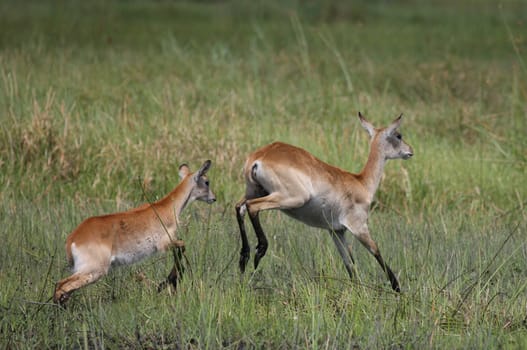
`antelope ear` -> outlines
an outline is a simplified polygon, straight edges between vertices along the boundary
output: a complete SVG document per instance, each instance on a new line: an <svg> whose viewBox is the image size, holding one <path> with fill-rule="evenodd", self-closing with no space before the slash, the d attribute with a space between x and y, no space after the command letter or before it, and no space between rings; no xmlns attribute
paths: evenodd
<svg viewBox="0 0 527 350"><path fill-rule="evenodd" d="M362 112L358 112L359 119L362 126L368 133L371 136L369 137L373 137L375 133L375 129L373 125L365 119L361 113Z"/></svg>
<svg viewBox="0 0 527 350"><path fill-rule="evenodd" d="M211 160L206 160L196 174L195 180L197 181L200 177L206 174L209 169L211 165Z"/></svg>
<svg viewBox="0 0 527 350"><path fill-rule="evenodd" d="M401 113L399 117L395 119L392 123L388 128L388 130L390 133L399 128L400 124L401 125L403 114Z"/></svg>
<svg viewBox="0 0 527 350"><path fill-rule="evenodd" d="M183 180L189 173L190 175L190 170L187 164L182 164L181 166L180 164L178 175L179 173L180 180Z"/></svg>

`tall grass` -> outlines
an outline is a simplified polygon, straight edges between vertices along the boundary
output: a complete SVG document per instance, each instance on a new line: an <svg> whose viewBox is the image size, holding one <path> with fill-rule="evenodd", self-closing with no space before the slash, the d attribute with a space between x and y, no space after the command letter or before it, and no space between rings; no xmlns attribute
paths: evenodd
<svg viewBox="0 0 527 350"><path fill-rule="evenodd" d="M120 347L169 348L483 348L527 346L525 170L527 159L527 101L525 61L525 3L509 0L498 6L490 1L435 2L255 2L94 2L90 3L4 2L0 5L0 221L0 344L7 348L115 348ZM302 225L276 212L261 215L271 246L259 269L240 277L237 266L240 243L232 208L243 192L241 169L246 153L258 146L278 139L304 147L325 161L358 172L368 156L367 138L355 118L360 109L375 125L384 126L401 113L405 115L402 132L415 151L413 160L389 162L369 220L372 234L402 283L403 294L394 296L375 260L358 243L354 244L357 278L350 282L328 234ZM75 293L66 311L48 303L55 282L67 274L63 246L65 236L86 217L130 208L144 201L142 186L151 198L161 197L177 184L177 166L185 161L195 168L205 159L212 159L211 184L219 200L213 207L195 204L184 213L185 228L179 234L187 243L188 271L177 292L156 293L157 283L165 278L171 266L170 256L161 255L129 268L118 269L99 282Z"/></svg>

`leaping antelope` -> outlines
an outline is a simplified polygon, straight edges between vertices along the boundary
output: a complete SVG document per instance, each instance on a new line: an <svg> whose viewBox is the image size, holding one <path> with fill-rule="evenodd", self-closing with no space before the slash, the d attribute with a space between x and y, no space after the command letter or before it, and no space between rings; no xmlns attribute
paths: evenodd
<svg viewBox="0 0 527 350"><path fill-rule="evenodd" d="M353 277L351 247L346 240L345 233L347 229L372 253L387 275L394 291L401 292L398 280L390 268L384 261L375 241L371 238L368 226L369 209L381 179L386 161L390 159L408 159L414 155L411 146L404 142L401 134L397 130L401 123L402 114L386 128L376 128L359 113L360 123L370 136L370 151L368 159L362 171L357 175L321 161L305 150L288 144L277 142L264 146L248 156L243 169L246 185L245 196L236 205L236 213L240 231L242 244L239 263L240 271L244 272L250 256L250 248L244 224L244 215L248 213L258 241L254 261L255 270L268 249L268 242L259 220L260 210L278 209L290 216L308 225L329 230L351 279Z"/></svg>
<svg viewBox="0 0 527 350"><path fill-rule="evenodd" d="M53 298L54 302L64 304L69 298L72 292L82 287L95 282L108 273L110 268L117 265L128 265L143 259L159 251L165 251L179 247L184 247L184 241L178 240L176 234L180 214L188 204L196 200L212 203L217 199L209 186L209 181L206 174L210 167L212 161L206 160L197 172L192 173L186 164L180 165L179 170L180 182L175 189L159 201L151 204L147 203L137 208L123 212L87 218L66 239L66 251L68 262L73 268L73 274L57 283ZM167 279L175 285L173 270Z"/></svg>

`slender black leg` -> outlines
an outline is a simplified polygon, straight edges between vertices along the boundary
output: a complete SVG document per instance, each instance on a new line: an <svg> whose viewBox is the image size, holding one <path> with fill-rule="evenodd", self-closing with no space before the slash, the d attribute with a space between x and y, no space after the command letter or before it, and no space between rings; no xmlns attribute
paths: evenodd
<svg viewBox="0 0 527 350"><path fill-rule="evenodd" d="M353 267L352 269L352 264L354 264L354 260L352 256L350 248L348 247L348 243L345 236L345 230L338 231L330 231L330 233L338 250L339 254L340 254L351 280L353 280L354 276Z"/></svg>
<svg viewBox="0 0 527 350"><path fill-rule="evenodd" d="M242 246L240 251L240 255L239 266L241 273L245 273L245 269L250 257L250 248L245 228L244 221L244 214L242 214L242 208L245 204L245 199L236 205L236 215L241 237L242 242Z"/></svg>
<svg viewBox="0 0 527 350"><path fill-rule="evenodd" d="M174 265L165 281L161 282L158 286L158 293L165 289L168 284L171 284L176 290L178 282L182 277L185 270L183 263L183 257L184 247L176 247L171 251L173 251L174 261Z"/></svg>
<svg viewBox="0 0 527 350"><path fill-rule="evenodd" d="M387 275L390 281L393 290L397 292L398 292L402 291L400 289L399 282L390 268L384 261L379 251L378 253L374 255L376 259L379 263Z"/></svg>
<svg viewBox="0 0 527 350"><path fill-rule="evenodd" d="M249 216L257 237L258 243L256 249L254 264L255 270L258 265L260 260L266 253L268 246L268 242L264 232L260 224L259 218L259 214L257 212L255 216L249 215Z"/></svg>

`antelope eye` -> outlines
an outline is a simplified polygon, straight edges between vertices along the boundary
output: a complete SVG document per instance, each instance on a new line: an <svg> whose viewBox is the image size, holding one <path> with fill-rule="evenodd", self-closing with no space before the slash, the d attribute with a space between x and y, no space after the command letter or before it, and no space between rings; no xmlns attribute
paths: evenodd
<svg viewBox="0 0 527 350"><path fill-rule="evenodd" d="M206 179L205 184L208 188L209 185L209 181L207 180Z"/></svg>
<svg viewBox="0 0 527 350"><path fill-rule="evenodd" d="M402 138L402 134L397 134L396 137L397 139L401 140Z"/></svg>

